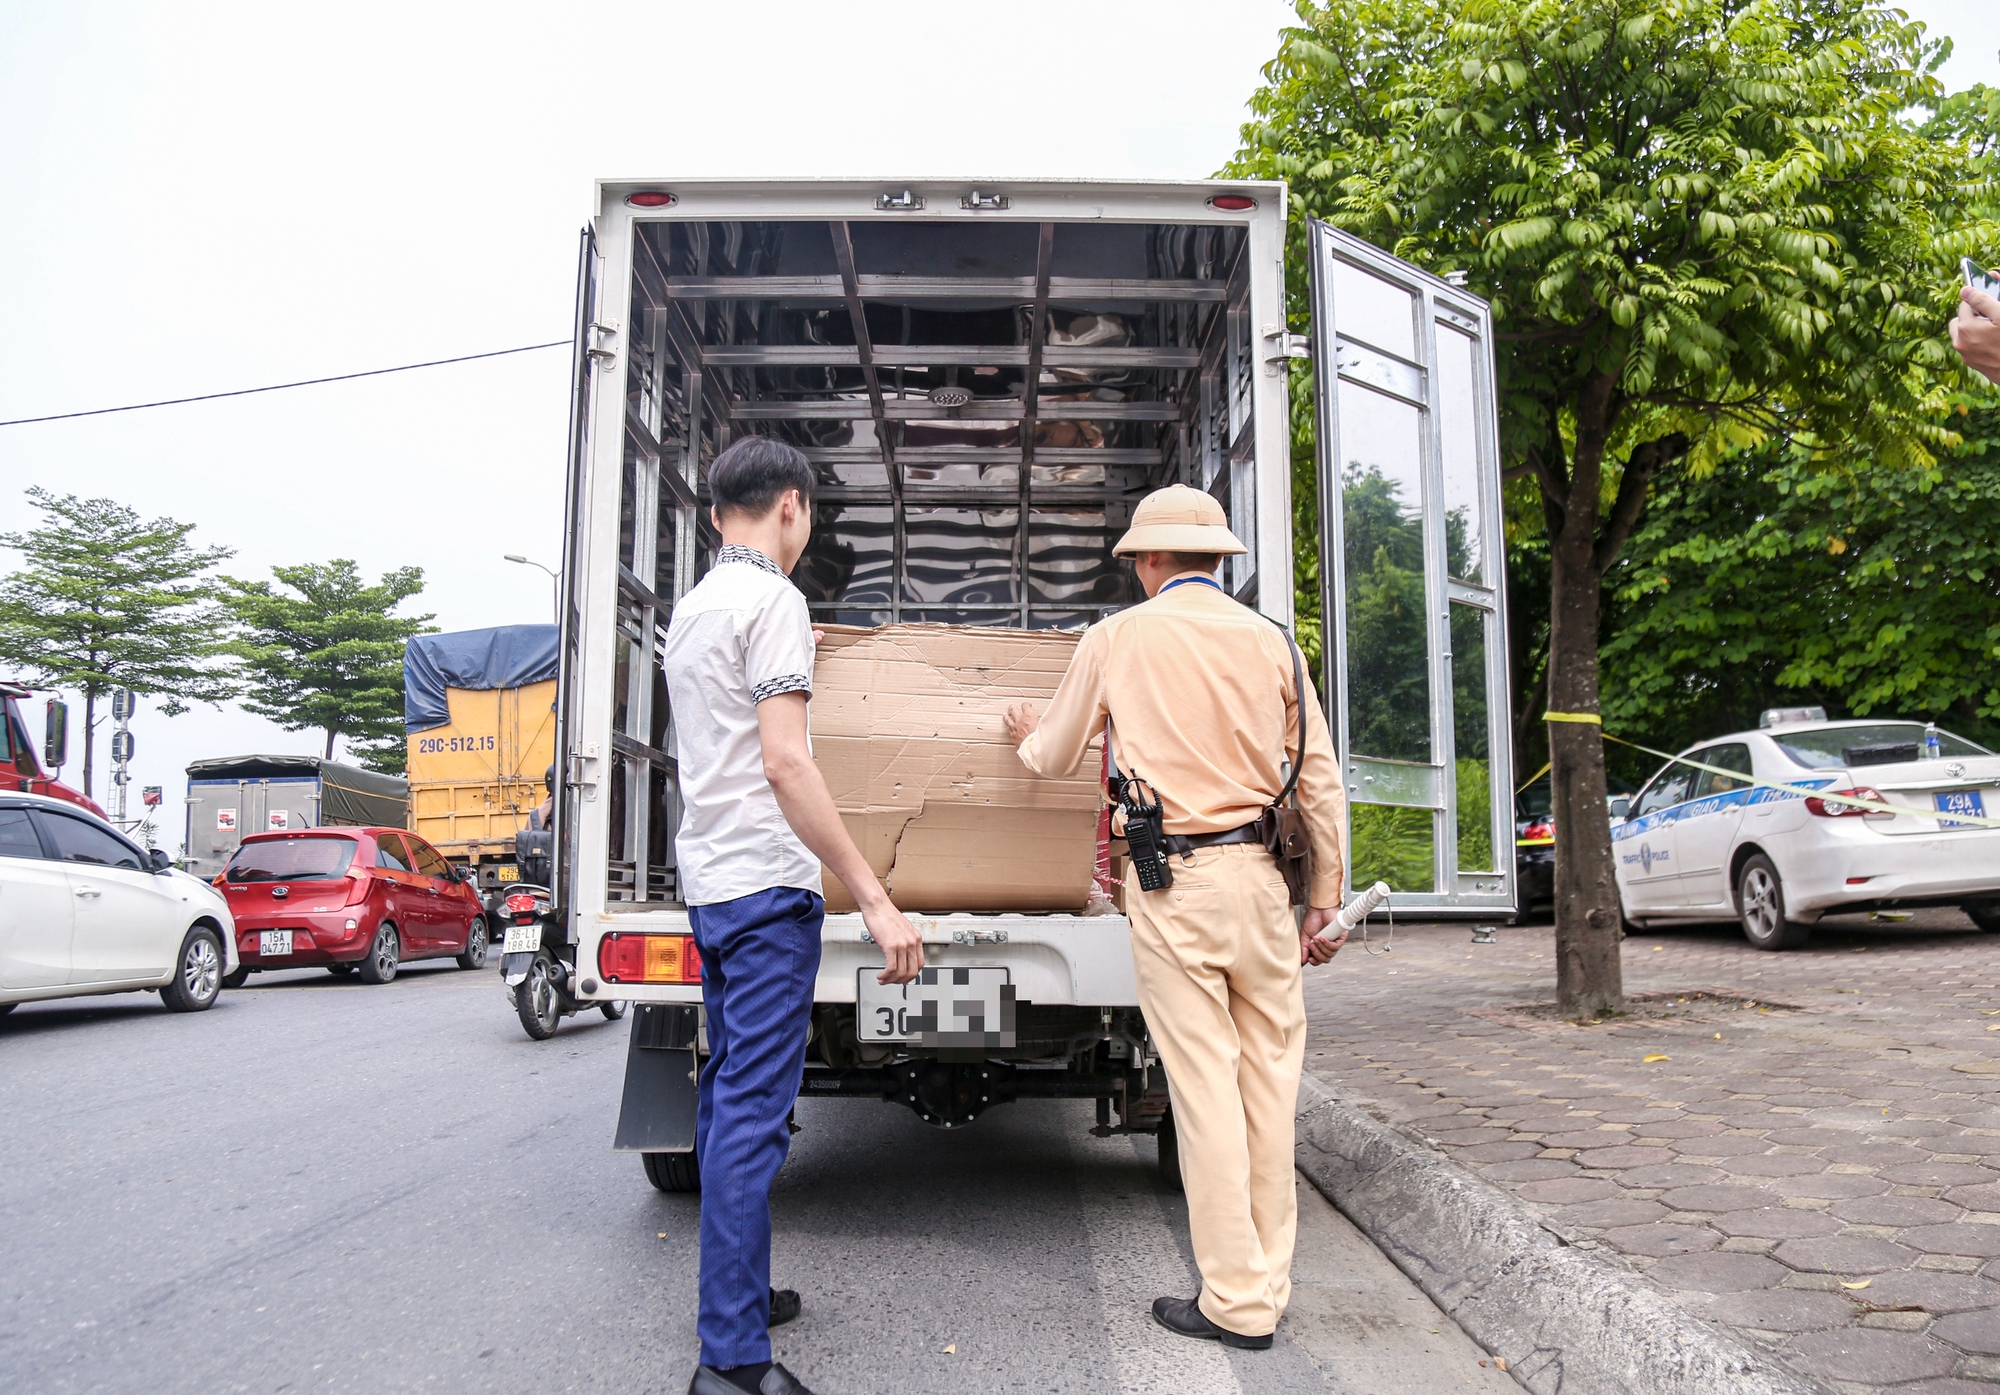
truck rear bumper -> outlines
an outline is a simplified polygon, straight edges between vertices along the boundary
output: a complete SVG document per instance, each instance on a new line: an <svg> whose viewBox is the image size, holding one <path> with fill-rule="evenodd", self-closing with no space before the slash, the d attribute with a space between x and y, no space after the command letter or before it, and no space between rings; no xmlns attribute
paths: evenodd
<svg viewBox="0 0 2000 1395"><path fill-rule="evenodd" d="M1018 999L1039 1004L1118 1008L1139 1006L1127 922L1121 915L911 915L923 936L927 964L939 967L998 967L1008 969ZM606 915L584 925L577 956L579 988L585 980L594 986L579 995L586 1001L626 1000L635 1004L693 1003L702 1000L698 985L599 984L593 973L599 940L611 931L688 933L690 927L684 910ZM822 958L813 998L821 1004L855 1003L859 971L884 964L883 957L867 937L860 914L827 915L822 932Z"/></svg>

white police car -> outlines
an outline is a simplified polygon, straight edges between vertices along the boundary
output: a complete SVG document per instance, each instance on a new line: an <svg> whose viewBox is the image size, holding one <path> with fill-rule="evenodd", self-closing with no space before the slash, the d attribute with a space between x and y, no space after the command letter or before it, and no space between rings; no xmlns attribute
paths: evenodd
<svg viewBox="0 0 2000 1395"><path fill-rule="evenodd" d="M1813 923L1829 913L1931 905L1960 905L1983 930L2000 931L2000 830L1966 820L2000 817L2000 756L1925 723L1905 721L1828 721L1820 707L1766 711L1757 730L1737 733L1681 753L1713 771L1669 763L1646 785L1611 831L1618 884L1626 920L1639 926L1736 918L1753 946L1775 950L1802 946ZM1837 802L1840 795L1903 806L1911 812L1873 812Z"/></svg>

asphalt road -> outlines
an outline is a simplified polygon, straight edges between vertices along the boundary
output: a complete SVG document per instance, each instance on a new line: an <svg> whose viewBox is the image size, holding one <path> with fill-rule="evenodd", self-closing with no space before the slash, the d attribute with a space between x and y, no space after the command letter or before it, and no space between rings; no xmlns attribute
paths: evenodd
<svg viewBox="0 0 2000 1395"><path fill-rule="evenodd" d="M0 1389L66 1391L682 1391L693 1369L697 1200L652 1191L636 1157L609 1151L628 1024L577 1018L544 1044L522 1034L492 972L461 972L442 960L377 989L315 971L257 976L206 1014L171 1016L150 993L24 1006L0 1021ZM803 1291L805 1315L776 1334L777 1356L823 1395L1009 1391L1391 1395L1517 1388L1322 1198L1304 1186L1296 1296L1274 1351L1242 1354L1168 1335L1149 1320L1151 1298L1196 1289L1180 1199L1155 1184L1150 1140L1090 1138L1088 1104L1032 1102L1000 1107L963 1133L933 1131L903 1109L869 1102L803 1101L800 1133L775 1193L777 1281Z"/></svg>

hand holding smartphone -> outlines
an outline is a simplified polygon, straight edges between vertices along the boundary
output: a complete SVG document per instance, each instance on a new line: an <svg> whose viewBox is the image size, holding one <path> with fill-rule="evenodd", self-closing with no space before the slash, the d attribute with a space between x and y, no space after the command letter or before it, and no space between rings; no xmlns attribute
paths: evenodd
<svg viewBox="0 0 2000 1395"><path fill-rule="evenodd" d="M1964 282L1957 316L1948 325L1953 346L1967 365L1995 383L2000 383L2000 274L1981 267L1970 258L1961 258L1961 272Z"/></svg>
<svg viewBox="0 0 2000 1395"><path fill-rule="evenodd" d="M1960 265L1964 285L1991 297L2000 298L2000 272L1981 268L1971 257L1962 257Z"/></svg>

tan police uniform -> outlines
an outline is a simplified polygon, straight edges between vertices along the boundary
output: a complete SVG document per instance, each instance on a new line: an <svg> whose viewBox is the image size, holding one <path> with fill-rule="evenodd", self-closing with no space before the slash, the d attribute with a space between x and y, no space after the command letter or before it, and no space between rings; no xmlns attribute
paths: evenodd
<svg viewBox="0 0 2000 1395"><path fill-rule="evenodd" d="M1247 1337L1272 1333L1288 1302L1295 1229L1294 1120L1305 1038L1299 937L1284 881L1271 854L1256 842L1238 842L1171 857L1172 886L1146 893L1128 876L1125 889L1141 1006L1169 1076L1195 1255L1204 1280L1199 1306L1211 1323ZM1298 744L1298 710L1289 640L1278 627L1191 571L1168 581L1157 596L1087 630L1041 725L1018 748L1023 763L1045 777L1072 775L1109 717L1120 768L1158 790L1168 835L1215 834L1254 822L1285 786L1283 763ZM1306 749L1296 793L1316 847L1310 900L1315 908L1340 905L1346 808L1340 773L1323 715L1308 693ZM1212 497L1177 485L1143 500L1116 554L1157 551L1242 553Z"/></svg>

